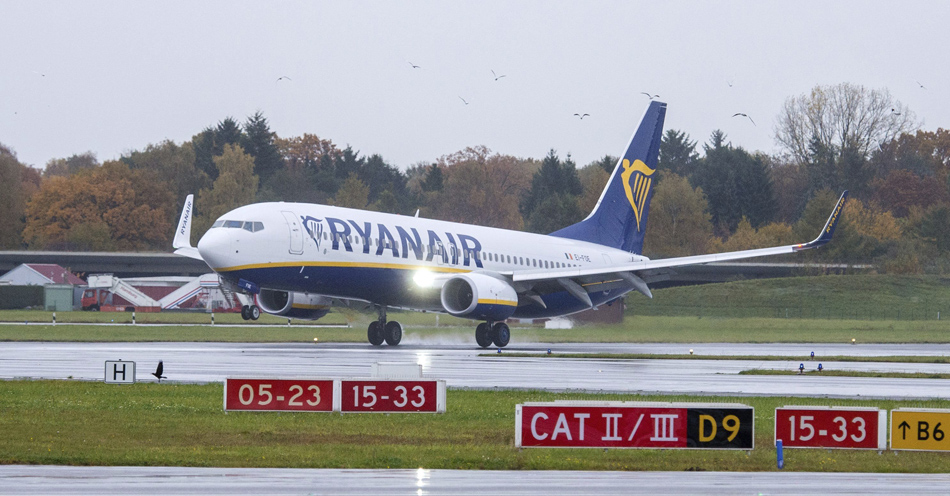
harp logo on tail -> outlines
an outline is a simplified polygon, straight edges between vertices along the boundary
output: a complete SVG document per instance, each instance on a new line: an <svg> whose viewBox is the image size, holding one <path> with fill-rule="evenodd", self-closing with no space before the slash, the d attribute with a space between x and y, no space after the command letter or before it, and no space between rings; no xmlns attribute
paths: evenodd
<svg viewBox="0 0 950 496"><path fill-rule="evenodd" d="M641 229L641 219L646 202L652 183L652 179L655 169L651 169L642 161L638 159L631 164L628 159L624 159L622 164L623 168L622 176L624 188L628 199L634 211L636 217L638 233Z"/></svg>

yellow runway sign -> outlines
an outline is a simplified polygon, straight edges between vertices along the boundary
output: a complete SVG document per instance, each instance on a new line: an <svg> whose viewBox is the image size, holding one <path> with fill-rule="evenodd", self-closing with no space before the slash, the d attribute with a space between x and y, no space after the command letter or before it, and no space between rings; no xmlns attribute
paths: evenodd
<svg viewBox="0 0 950 496"><path fill-rule="evenodd" d="M946 451L950 451L950 436L947 436L947 432L950 428L950 410L926 409L897 409L891 411L891 450Z"/></svg>

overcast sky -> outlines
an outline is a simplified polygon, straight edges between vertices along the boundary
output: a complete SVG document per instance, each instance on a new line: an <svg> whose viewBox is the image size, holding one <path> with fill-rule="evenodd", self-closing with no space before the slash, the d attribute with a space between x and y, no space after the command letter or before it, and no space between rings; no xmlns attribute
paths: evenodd
<svg viewBox="0 0 950 496"><path fill-rule="evenodd" d="M816 86L848 82L888 91L916 112L927 130L950 126L950 2L761 2L517 2L400 2L20 1L0 0L0 142L14 149L21 161L41 168L49 160L92 150L101 162L167 139L180 143L230 115L241 122L259 109L282 138L312 133L342 146L351 145L365 155L378 154L402 168L476 145L520 157L542 158L553 147L563 157L569 152L581 166L606 154L619 155L646 107L648 91L668 103L666 128L681 129L703 144L712 130L720 127L735 146L775 153L774 123L784 100ZM756 122L733 116L736 112L747 113ZM581 121L573 113L590 113Z"/></svg>

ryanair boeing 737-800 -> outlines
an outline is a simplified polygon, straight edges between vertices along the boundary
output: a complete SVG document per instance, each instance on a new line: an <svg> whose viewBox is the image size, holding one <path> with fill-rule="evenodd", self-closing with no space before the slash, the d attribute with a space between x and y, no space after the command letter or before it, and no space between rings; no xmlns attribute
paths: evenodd
<svg viewBox="0 0 950 496"><path fill-rule="evenodd" d="M609 303L634 290L652 298L649 284L661 278L665 268L787 253L819 247L831 239L847 194L843 193L818 238L808 243L743 251L654 260L641 255L667 104L651 102L640 124L614 170L594 210L583 221L546 235L323 205L279 202L252 204L232 210L216 220L194 248L190 242L193 196L187 198L173 244L175 253L204 260L229 285L254 296L255 304L243 307L244 319L257 319L261 311L285 317L319 319L334 305L362 304L375 308L379 318L368 326L368 341L374 345L398 345L404 329L397 321L387 321L387 307L444 313L480 321L475 330L476 342L482 347L507 345L511 335L506 319L564 316Z"/></svg>

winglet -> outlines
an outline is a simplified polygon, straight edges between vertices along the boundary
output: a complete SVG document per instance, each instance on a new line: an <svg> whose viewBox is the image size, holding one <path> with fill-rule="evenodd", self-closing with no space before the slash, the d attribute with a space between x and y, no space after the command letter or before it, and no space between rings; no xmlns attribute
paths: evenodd
<svg viewBox="0 0 950 496"><path fill-rule="evenodd" d="M193 209L193 194L189 194L186 198L172 245L174 249L192 247L191 242L191 228Z"/></svg>
<svg viewBox="0 0 950 496"><path fill-rule="evenodd" d="M794 247L794 250L797 251L819 247L831 241L835 230L840 220L840 215L847 198L848 192L846 189L842 194L818 237L814 240L808 243L802 244Z"/></svg>
<svg viewBox="0 0 950 496"><path fill-rule="evenodd" d="M193 194L189 194L186 199L173 241L172 247L175 248L175 254L197 259L203 260L199 252L191 243L191 228L193 213Z"/></svg>

